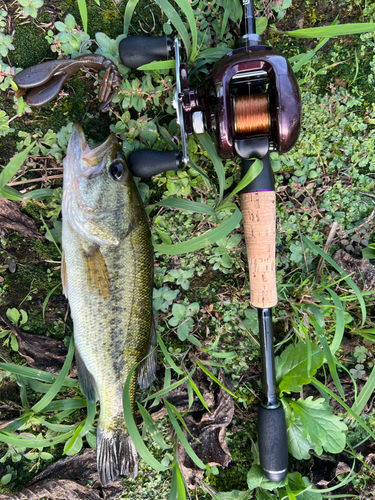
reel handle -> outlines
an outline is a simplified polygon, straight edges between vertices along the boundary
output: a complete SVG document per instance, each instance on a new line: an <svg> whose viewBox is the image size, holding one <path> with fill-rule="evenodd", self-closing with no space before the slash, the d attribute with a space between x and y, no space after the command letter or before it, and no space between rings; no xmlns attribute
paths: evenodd
<svg viewBox="0 0 375 500"><path fill-rule="evenodd" d="M138 150L131 153L128 160L128 166L133 176L138 177L151 177L163 172L181 169L183 167L182 154L177 151L159 151L151 149L144 149L142 150Z"/></svg>
<svg viewBox="0 0 375 500"><path fill-rule="evenodd" d="M119 55L122 62L126 67L133 68L137 68L142 65L150 63L156 60L161 60L174 57L174 45L172 40L166 36L153 37L145 36L135 36L131 37L125 38L119 43Z"/></svg>
<svg viewBox="0 0 375 500"><path fill-rule="evenodd" d="M288 471L288 447L285 416L283 408L281 404L276 408L265 407L260 404L258 408L258 439L260 459L260 463L264 476L271 481L276 482L283 480L286 476Z"/></svg>

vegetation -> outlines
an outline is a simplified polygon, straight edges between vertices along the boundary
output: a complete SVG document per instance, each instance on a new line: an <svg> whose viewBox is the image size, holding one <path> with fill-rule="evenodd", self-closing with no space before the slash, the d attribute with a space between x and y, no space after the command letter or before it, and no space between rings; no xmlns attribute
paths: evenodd
<svg viewBox="0 0 375 500"><path fill-rule="evenodd" d="M155 278L154 301L159 348L159 374L150 391L139 392L138 407L143 422L141 431L125 404L126 422L142 459L138 479L123 479L124 498L181 499L187 498L180 459L182 448L202 475L195 493L200 500L293 499L307 500L351 496L369 499L374 475L370 443L375 437L372 397L375 386L373 287L340 268L333 258L340 249L357 258L374 256L375 117L373 79L375 40L372 24L375 8L365 0L277 2L257 1L259 31L288 57L299 81L304 108L302 132L296 148L284 155L272 154L277 196L277 270L279 302L275 312L277 385L287 419L291 473L280 485L265 481L260 471L256 438L255 413L260 394L256 312L250 307L246 255L238 201L240 170L239 160L221 161L209 136L189 137L188 150L191 162L184 171L164 173L137 184L149 214L155 252ZM0 197L16 201L47 239L28 238L15 231L0 227L0 316L7 321L1 323L1 418L9 423L0 429L0 479L4 493L22 488L41 470L65 455L73 456L84 448L95 447L96 407L85 402L76 380L68 376L73 356L72 325L60 284L62 165L73 121L80 121L91 144L105 140L110 131L116 134L126 155L139 148L181 149L180 133L172 103L175 78L170 62L150 65L139 70L126 69L119 61L118 44L125 34L181 35L193 84L203 81L213 64L235 45L241 11L239 2L219 0L142 2L114 3L108 0L83 1L61 0L51 8L40 0L19 0L0 9L0 165ZM57 99L40 109L29 109L22 98L15 99L12 75L46 57L76 57L81 50L101 53L116 63L124 77L121 88L105 113L98 110L97 81L83 71L68 82ZM206 375L206 384L233 396L236 408L226 436L233 461L226 468L201 462L183 420L189 409L200 412L209 404L199 380ZM58 375L26 366L19 340L26 334L46 336L67 345L67 357ZM187 404L182 408L167 399L176 388L185 391ZM317 479L324 458L332 465L332 474ZM256 162L245 183L260 170ZM163 418L152 419L155 409L161 410ZM345 42L331 37L346 34Z"/></svg>

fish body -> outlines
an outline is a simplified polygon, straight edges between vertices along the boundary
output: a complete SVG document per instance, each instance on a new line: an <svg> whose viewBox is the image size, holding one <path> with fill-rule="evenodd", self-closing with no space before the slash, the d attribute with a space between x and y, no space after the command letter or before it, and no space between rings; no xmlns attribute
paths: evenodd
<svg viewBox="0 0 375 500"><path fill-rule="evenodd" d="M63 250L62 277L64 291L69 300L74 327L75 354L80 387L89 402L100 400L100 413L97 432L97 460L99 477L103 486L113 481L121 474L136 477L138 469L138 456L133 443L126 429L123 412L123 387L131 369L147 355L151 353L137 369L138 384L143 388L149 386L154 377L156 364L155 337L152 315L153 256L149 226L143 204L115 137L111 136L102 144L90 150L87 144L82 128L75 123L64 163L64 183L62 208L63 222L62 240ZM136 374L131 380L130 399L134 406L136 386Z"/></svg>

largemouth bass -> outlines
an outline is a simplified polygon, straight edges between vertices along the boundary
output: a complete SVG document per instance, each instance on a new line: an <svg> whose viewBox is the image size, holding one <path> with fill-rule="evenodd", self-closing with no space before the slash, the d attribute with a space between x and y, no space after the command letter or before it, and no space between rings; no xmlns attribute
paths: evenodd
<svg viewBox="0 0 375 500"><path fill-rule="evenodd" d="M75 355L80 387L89 402L100 401L100 413L97 431L97 463L100 482L105 485L115 480L120 474L135 477L138 471L138 456L133 443L126 429L123 412L123 388L127 377L132 368L150 353L131 380L130 399L134 406L137 377L141 389L150 385L155 376L156 356L156 342L152 316L153 256L149 226L143 204L115 137L111 136L102 144L92 149L87 144L81 125L75 123L64 162L63 197L62 210L63 220L62 243L63 247L62 278L64 293L68 296L74 327Z"/></svg>

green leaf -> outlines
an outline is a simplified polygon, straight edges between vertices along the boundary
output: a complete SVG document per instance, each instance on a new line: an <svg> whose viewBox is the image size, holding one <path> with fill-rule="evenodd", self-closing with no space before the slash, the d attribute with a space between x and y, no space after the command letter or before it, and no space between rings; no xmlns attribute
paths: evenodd
<svg viewBox="0 0 375 500"><path fill-rule="evenodd" d="M192 379L190 379L186 382L188 386L190 386L197 395L202 404L207 411L207 412L211 413L199 389Z"/></svg>
<svg viewBox="0 0 375 500"><path fill-rule="evenodd" d="M49 300L51 296L56 289L62 285L60 283L54 287L47 295L43 303L42 311L43 323L45 323L45 310Z"/></svg>
<svg viewBox="0 0 375 500"><path fill-rule="evenodd" d="M285 485L287 480L286 479L282 481L278 482L273 482L265 478L262 471L261 466L257 464L253 464L247 475L247 483L250 490L254 490L256 488L262 488L266 490L273 490L281 487Z"/></svg>
<svg viewBox="0 0 375 500"><path fill-rule="evenodd" d="M336 353L341 344L343 338L345 326L345 322L344 317L345 309L340 299L336 293L332 290L326 286L326 289L332 297L335 307L336 307L335 312L336 325L334 338L333 339L330 348L332 355Z"/></svg>
<svg viewBox="0 0 375 500"><path fill-rule="evenodd" d="M11 349L16 352L18 352L19 347L16 335L13 332L10 337L10 341Z"/></svg>
<svg viewBox="0 0 375 500"><path fill-rule="evenodd" d="M13 188L9 186L4 186L4 187L0 189L0 198L3 198L14 201L19 201L23 200L23 196L16 190Z"/></svg>
<svg viewBox="0 0 375 500"><path fill-rule="evenodd" d="M79 434L82 437L86 435L88 433L94 422L96 413L96 402L91 402L87 401L87 416L85 420L84 424Z"/></svg>
<svg viewBox="0 0 375 500"><path fill-rule="evenodd" d="M302 38L320 38L324 37L331 38L338 36L342 36L366 33L371 31L375 31L375 23L352 23L350 24L341 24L339 25L314 28L300 29L283 33L285 35Z"/></svg>
<svg viewBox="0 0 375 500"><path fill-rule="evenodd" d="M158 70L175 69L176 65L176 64L175 60L166 60L164 61L156 61L146 64L143 65L136 69L143 71L150 70Z"/></svg>
<svg viewBox="0 0 375 500"><path fill-rule="evenodd" d="M137 428L137 426L134 420L132 406L130 399L130 384L134 373L138 366L138 363L131 370L126 380L123 393L123 407L125 420L127 429L136 449L141 457L155 470L159 472L167 470L168 468L163 466L149 451L142 438Z"/></svg>
<svg viewBox="0 0 375 500"><path fill-rule="evenodd" d="M357 422L375 441L375 434L364 421L360 418L358 414L353 411L343 400L327 387L314 377L312 380L313 385L326 393L332 398L336 400Z"/></svg>
<svg viewBox="0 0 375 500"><path fill-rule="evenodd" d="M87 30L88 16L87 9L86 0L78 0L78 5L80 14L82 21L85 34L87 34Z"/></svg>
<svg viewBox="0 0 375 500"><path fill-rule="evenodd" d="M346 440L345 432L348 430L346 424L342 421L342 417L332 414L333 408L327 404L322 397L314 401L311 396L306 399L295 401L290 400L288 401L293 409L296 416L300 419L303 426L302 437L304 440L308 435L315 446L316 453L320 456L323 452L323 447L327 452L334 453L339 453L345 448Z"/></svg>
<svg viewBox="0 0 375 500"><path fill-rule="evenodd" d="M189 0L175 0L185 15L187 19L191 33L192 37L192 49L191 53L190 60L194 60L197 50L198 31L193 9L192 8Z"/></svg>
<svg viewBox="0 0 375 500"><path fill-rule="evenodd" d="M131 19L132 18L136 5L137 5L139 0L129 0L126 4L125 12L124 17L124 23L123 32L126 38L128 35Z"/></svg>
<svg viewBox="0 0 375 500"><path fill-rule="evenodd" d="M154 250L166 255L176 255L193 252L201 249L227 236L232 231L235 229L241 220L242 216L241 212L236 208L235 213L223 222L220 226L215 228L200 236L191 239L185 242L170 245L162 244L154 244Z"/></svg>
<svg viewBox="0 0 375 500"><path fill-rule="evenodd" d="M82 398L68 398L54 401L47 406L44 410L44 412L65 411L67 411L67 414L70 414L73 410L87 407L87 403L86 399ZM64 418L63 416L59 418Z"/></svg>
<svg viewBox="0 0 375 500"><path fill-rule="evenodd" d="M362 321L361 326L363 326L366 320L366 305L364 301L363 297L360 291L353 281L349 278L343 269L337 265L335 261L327 254L310 240L303 235L302 234L302 238L305 244L310 247L310 249L317 253L333 266L340 275L344 278L347 283L353 290L359 302L361 307L362 317Z"/></svg>
<svg viewBox="0 0 375 500"><path fill-rule="evenodd" d="M267 29L268 21L267 17L257 17L256 20L256 33L259 35L263 34L263 32Z"/></svg>
<svg viewBox="0 0 375 500"><path fill-rule="evenodd" d="M157 340L160 347L164 355L167 362L172 369L177 373L181 375L185 373L180 369L175 363L169 354L167 350L163 341L158 333L157 334Z"/></svg>
<svg viewBox="0 0 375 500"><path fill-rule="evenodd" d="M300 54L301 57L299 57L298 61L294 64L292 68L294 73L297 73L302 66L306 64L309 60L313 58L316 53L329 41L329 38L322 38L319 42L314 48L315 49L311 50L305 54ZM337 18L333 21L332 25L336 25L338 22L338 18Z"/></svg>
<svg viewBox="0 0 375 500"><path fill-rule="evenodd" d="M55 382L56 378L56 375L24 366L17 365L9 363L0 363L0 369L25 377L30 378L36 379L44 382L51 383ZM78 387L78 382L76 379L66 378L63 383L64 386L69 387Z"/></svg>
<svg viewBox="0 0 375 500"><path fill-rule="evenodd" d="M330 373L340 394L340 395L344 400L345 398L344 392L339 378L337 372L335 361L332 354L323 330L319 324L312 315L309 315L309 319L315 330L318 336L320 342L323 348L326 359L329 367Z"/></svg>
<svg viewBox="0 0 375 500"><path fill-rule="evenodd" d="M168 414L170 420L173 426L180 441L186 452L195 464L200 468L204 470L208 468L199 458L194 451L191 446L188 442L181 428L178 423L174 414L173 407L165 398L164 403L166 407Z"/></svg>
<svg viewBox="0 0 375 500"><path fill-rule="evenodd" d="M156 0L158 3L181 37L186 49L188 59L190 60L191 55L192 51L191 45L188 33L182 20L180 16L172 5L166 0Z"/></svg>
<svg viewBox="0 0 375 500"><path fill-rule="evenodd" d="M310 457L309 450L314 448L309 436L303 438L302 436L304 429L301 420L295 417L294 420L287 422L288 452L294 456L298 460L308 460Z"/></svg>
<svg viewBox="0 0 375 500"><path fill-rule="evenodd" d="M374 366L369 377L362 389L359 395L352 406L352 411L360 415L371 397L374 393L375 389L375 368Z"/></svg>
<svg viewBox="0 0 375 500"><path fill-rule="evenodd" d="M46 224L42 215L41 214L41 219L44 227L48 236L48 239L52 242L53 242L60 255L62 255L62 251L61 250L57 244L50 230Z"/></svg>
<svg viewBox="0 0 375 500"><path fill-rule="evenodd" d="M169 393L172 390L176 388L188 380L190 376L194 373L193 369L192 372L183 378L176 382L165 387L159 391L153 394L152 394L144 399L143 402L162 396Z"/></svg>
<svg viewBox="0 0 375 500"><path fill-rule="evenodd" d="M225 186L225 174L223 166L222 161L217 152L217 150L208 133L203 134L195 135L195 137L202 147L202 150L207 152L208 155L212 162L219 180L219 197L218 204L221 204L223 197L224 190Z"/></svg>
<svg viewBox="0 0 375 500"><path fill-rule="evenodd" d="M12 478L12 474L10 473L7 474L3 476L2 476L1 480L1 484L5 485L9 483L10 482Z"/></svg>
<svg viewBox="0 0 375 500"><path fill-rule="evenodd" d="M375 257L375 244L371 244L362 250L362 255L364 259L374 259Z"/></svg>
<svg viewBox="0 0 375 500"><path fill-rule="evenodd" d="M91 430L90 432L87 433L85 437L87 442L92 449L96 449L97 448L96 435L92 434Z"/></svg>
<svg viewBox="0 0 375 500"><path fill-rule="evenodd" d="M181 210L191 211L191 212L204 214L211 215L215 214L214 208L209 205L205 204L184 199L176 198L167 198L148 207L152 208L156 206L161 206L180 209Z"/></svg>
<svg viewBox="0 0 375 500"><path fill-rule="evenodd" d="M210 371L197 360L195 360L196 363L205 374L215 382L223 389L229 394L234 397L234 394L221 383Z"/></svg>
<svg viewBox="0 0 375 500"><path fill-rule="evenodd" d="M27 201L32 199L33 200L40 201L46 198L53 196L55 189L43 188L41 189L37 189L24 194L23 199Z"/></svg>
<svg viewBox="0 0 375 500"><path fill-rule="evenodd" d="M26 438L17 436L12 433L12 434L6 432L5 433L3 429L0 433L0 441L13 446L29 448L41 448L53 446L57 444L65 441L72 436L72 432L66 433L53 438L42 438L35 437L35 439Z"/></svg>
<svg viewBox="0 0 375 500"><path fill-rule="evenodd" d="M65 379L69 372L73 357L74 349L73 337L72 335L70 342L68 351L66 359L62 368L58 376L53 384L51 388L39 402L34 405L31 409L34 413L40 412L47 407L47 406L54 398L61 389L64 384Z"/></svg>
<svg viewBox="0 0 375 500"><path fill-rule="evenodd" d="M66 456L71 456L76 454L80 452L82 448L83 444L83 441L81 437L77 436L74 436L68 440L65 446L64 450L64 454L68 455Z"/></svg>
<svg viewBox="0 0 375 500"><path fill-rule="evenodd" d="M311 369L310 373L307 372L308 360L308 346L300 341L296 346L290 345L280 356L275 358L276 379L280 392L299 392L302 386L309 383L312 377L316 372L319 367L324 363L324 353L318 346L314 345L311 346Z"/></svg>
<svg viewBox="0 0 375 500"><path fill-rule="evenodd" d="M35 141L28 146L25 150L19 153L14 157L10 161L2 171L0 174L0 191L6 186L21 167L29 155L30 150L34 147Z"/></svg>
<svg viewBox="0 0 375 500"><path fill-rule="evenodd" d="M227 200L228 200L233 197L240 191L243 189L255 179L261 172L263 168L263 163L260 159L255 159L253 164L252 164L250 168L245 175L241 180L236 187L230 194L226 199ZM220 210L220 206L219 206L217 210Z"/></svg>
<svg viewBox="0 0 375 500"><path fill-rule="evenodd" d="M20 312L15 308L10 308L12 309L7 309L6 314L7 317L13 324L17 325L19 321L20 317Z"/></svg>
<svg viewBox="0 0 375 500"><path fill-rule="evenodd" d="M137 405L140 412L147 430L151 438L163 449L170 449L171 447L170 445L166 444L161 434L157 429L157 425L147 410L137 401Z"/></svg>
<svg viewBox="0 0 375 500"><path fill-rule="evenodd" d="M176 461L173 466L172 471L172 479L169 500L186 500L186 490L184 480L178 465L178 462Z"/></svg>

